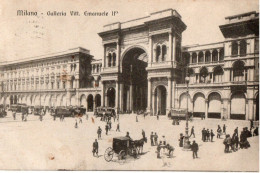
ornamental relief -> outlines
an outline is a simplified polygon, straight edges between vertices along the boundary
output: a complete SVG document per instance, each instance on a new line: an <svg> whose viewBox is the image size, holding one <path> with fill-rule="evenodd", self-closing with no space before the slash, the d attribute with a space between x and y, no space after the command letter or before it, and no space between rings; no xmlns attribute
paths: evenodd
<svg viewBox="0 0 260 173"><path fill-rule="evenodd" d="M157 80L152 81L152 91L154 91L157 86L162 85L166 87L167 89L168 83L168 82L166 78L161 78L163 79Z"/></svg>

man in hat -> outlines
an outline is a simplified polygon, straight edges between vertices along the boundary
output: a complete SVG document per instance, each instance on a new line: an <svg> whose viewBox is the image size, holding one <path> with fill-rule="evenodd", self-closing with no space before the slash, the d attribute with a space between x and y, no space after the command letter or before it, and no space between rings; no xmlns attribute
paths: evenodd
<svg viewBox="0 0 260 173"><path fill-rule="evenodd" d="M193 151L193 159L198 158L198 157L197 153L199 149L198 145L195 140L194 140L191 146L191 150Z"/></svg>

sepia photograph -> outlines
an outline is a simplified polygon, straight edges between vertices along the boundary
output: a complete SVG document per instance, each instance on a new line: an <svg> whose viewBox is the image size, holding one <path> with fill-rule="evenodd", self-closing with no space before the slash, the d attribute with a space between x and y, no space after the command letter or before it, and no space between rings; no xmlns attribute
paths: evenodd
<svg viewBox="0 0 260 173"><path fill-rule="evenodd" d="M259 0L84 0L0 0L0 171L130 171L227 172L259 172Z"/></svg>

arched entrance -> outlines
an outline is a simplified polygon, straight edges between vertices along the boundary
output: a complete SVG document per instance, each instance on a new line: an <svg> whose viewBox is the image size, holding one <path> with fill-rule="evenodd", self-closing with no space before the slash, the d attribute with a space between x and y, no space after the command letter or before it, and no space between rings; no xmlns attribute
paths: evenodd
<svg viewBox="0 0 260 173"><path fill-rule="evenodd" d="M245 96L243 92L236 92L232 94L231 99L231 108L230 119L238 119L245 120L246 116L246 100Z"/></svg>
<svg viewBox="0 0 260 173"><path fill-rule="evenodd" d="M88 95L87 102L88 107L87 105L87 110L88 112L92 112L93 110L93 96L92 94Z"/></svg>
<svg viewBox="0 0 260 173"><path fill-rule="evenodd" d="M187 95L188 94L184 93L180 96L179 103L179 108L183 109L187 109ZM188 96L188 112L192 112L192 104L191 99L189 94Z"/></svg>
<svg viewBox="0 0 260 173"><path fill-rule="evenodd" d="M154 93L155 93L154 98L155 96L154 101L154 113L159 115L166 115L166 105L167 91L165 87L166 86L159 85L161 86L157 86Z"/></svg>
<svg viewBox="0 0 260 173"><path fill-rule="evenodd" d="M108 88L107 93L107 106L112 107L114 108L115 106L115 92L116 92L114 88L113 87L109 87L111 88Z"/></svg>
<svg viewBox="0 0 260 173"><path fill-rule="evenodd" d="M72 95L70 101L70 105L75 106L77 105L76 96L77 95Z"/></svg>
<svg viewBox="0 0 260 173"><path fill-rule="evenodd" d="M141 48L136 47L131 49L127 51L123 58L122 64L122 68L123 90L123 106L122 110L125 112L126 111L132 111L145 110L147 106L147 73L146 69L147 65L147 53Z"/></svg>
<svg viewBox="0 0 260 173"><path fill-rule="evenodd" d="M101 105L101 95L99 94L98 93L95 97L95 103L96 107L100 107Z"/></svg>
<svg viewBox="0 0 260 173"><path fill-rule="evenodd" d="M222 110L221 98L220 94L216 92L214 92L210 94L208 98L208 118L219 118L220 120L221 116L221 108Z"/></svg>
<svg viewBox="0 0 260 173"><path fill-rule="evenodd" d="M12 95L11 95L10 99L10 103L11 105L14 104L14 99Z"/></svg>
<svg viewBox="0 0 260 173"><path fill-rule="evenodd" d="M80 101L80 105L86 108L87 108L87 100L85 95L83 95L85 94L81 95Z"/></svg>
<svg viewBox="0 0 260 173"><path fill-rule="evenodd" d="M193 116L196 117L202 117L200 116L205 115L205 96L201 93L196 93L194 96L193 101L194 99L194 111Z"/></svg>
<svg viewBox="0 0 260 173"><path fill-rule="evenodd" d="M13 104L17 104L18 102L17 94L16 96L15 94Z"/></svg>

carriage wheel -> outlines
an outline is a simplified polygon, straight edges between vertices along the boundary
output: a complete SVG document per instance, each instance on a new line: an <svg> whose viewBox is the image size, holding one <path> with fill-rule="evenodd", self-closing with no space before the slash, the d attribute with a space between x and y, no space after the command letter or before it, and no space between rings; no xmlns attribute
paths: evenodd
<svg viewBox="0 0 260 173"><path fill-rule="evenodd" d="M112 160L114 152L112 148L110 147L108 148L107 148L104 154L104 157L107 162L110 162Z"/></svg>

